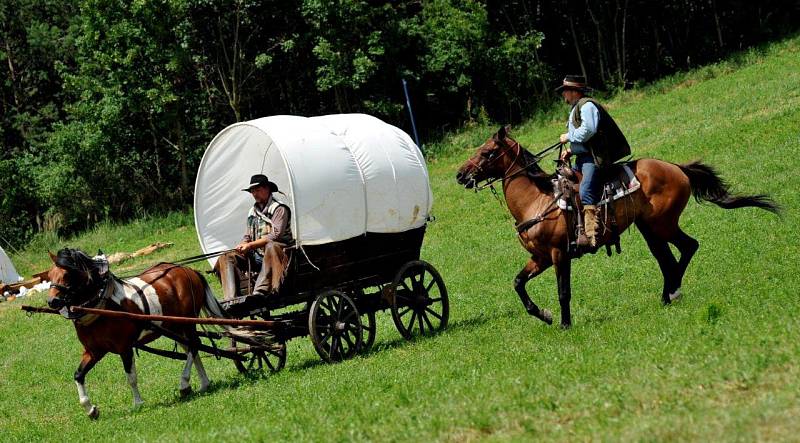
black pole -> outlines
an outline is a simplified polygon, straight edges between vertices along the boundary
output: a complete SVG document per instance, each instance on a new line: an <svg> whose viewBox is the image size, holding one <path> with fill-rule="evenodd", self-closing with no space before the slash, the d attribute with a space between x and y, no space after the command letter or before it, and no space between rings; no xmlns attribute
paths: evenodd
<svg viewBox="0 0 800 443"><path fill-rule="evenodd" d="M417 145L421 150L422 148L418 135L416 127L415 120L408 91L407 83L405 79L402 79L402 83L403 85L406 102L410 117L414 138Z"/></svg>

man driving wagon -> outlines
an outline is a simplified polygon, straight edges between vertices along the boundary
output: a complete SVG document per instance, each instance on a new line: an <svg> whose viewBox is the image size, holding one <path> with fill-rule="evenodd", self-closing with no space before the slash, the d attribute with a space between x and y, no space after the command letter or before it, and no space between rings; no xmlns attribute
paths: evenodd
<svg viewBox="0 0 800 443"><path fill-rule="evenodd" d="M236 246L235 250L222 255L217 262L216 269L219 274L225 301L238 297L243 280L249 286L251 274L259 272L252 289L252 294L264 297L268 297L278 292L288 266L289 256L285 249L293 242L290 223L291 211L287 205L275 199L274 194L280 192L277 185L262 174L256 174L251 177L249 186L241 191L250 192L255 201L248 213L246 231L241 242Z"/></svg>

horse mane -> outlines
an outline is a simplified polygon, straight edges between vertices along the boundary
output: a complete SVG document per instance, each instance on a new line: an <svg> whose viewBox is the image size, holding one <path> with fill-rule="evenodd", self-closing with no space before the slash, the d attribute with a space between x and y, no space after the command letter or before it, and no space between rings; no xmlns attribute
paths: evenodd
<svg viewBox="0 0 800 443"><path fill-rule="evenodd" d="M550 193L554 192L554 186L552 181L555 177L555 173L549 174L542 170L538 163L540 159L521 146L520 147L521 157L526 169L526 174L543 193Z"/></svg>
<svg viewBox="0 0 800 443"><path fill-rule="evenodd" d="M84 272L89 272L98 268L97 264L93 259L83 252L77 249L68 248L59 249L55 262L56 265L69 271Z"/></svg>
<svg viewBox="0 0 800 443"><path fill-rule="evenodd" d="M101 263L86 254L78 249L68 248L62 248L58 253L56 257L55 264L68 272L76 272L86 274L89 286L101 283L100 282L104 268Z"/></svg>

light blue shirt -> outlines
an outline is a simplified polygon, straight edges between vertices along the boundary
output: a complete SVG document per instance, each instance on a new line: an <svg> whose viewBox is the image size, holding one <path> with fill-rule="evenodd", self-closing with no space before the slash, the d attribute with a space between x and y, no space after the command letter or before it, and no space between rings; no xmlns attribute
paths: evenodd
<svg viewBox="0 0 800 443"><path fill-rule="evenodd" d="M581 108L581 127L575 128L573 124L573 117L575 110L575 106L572 107L567 124L567 133L571 152L576 155L589 153L589 149L585 147L584 143L597 133L597 127L599 119L599 112L596 106L590 102L586 102Z"/></svg>

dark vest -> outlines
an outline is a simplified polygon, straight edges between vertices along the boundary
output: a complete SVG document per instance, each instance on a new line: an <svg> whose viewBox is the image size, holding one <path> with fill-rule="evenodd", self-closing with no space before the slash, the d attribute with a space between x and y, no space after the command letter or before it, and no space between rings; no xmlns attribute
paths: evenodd
<svg viewBox="0 0 800 443"><path fill-rule="evenodd" d="M630 146L624 135L606 109L591 97L583 97L577 102L575 111L573 114L573 127L579 128L582 122L580 112L581 108L585 103L590 102L596 106L599 112L599 119L597 131L584 145L591 151L595 163L599 166L607 166L631 154Z"/></svg>
<svg viewBox="0 0 800 443"><path fill-rule="evenodd" d="M280 206L284 207L287 214L287 223L286 227L282 236L276 239L276 241L286 244L291 244L293 238L291 228L291 210L287 205L283 203L273 199L273 202L266 209L265 213L271 220L277 208Z"/></svg>

